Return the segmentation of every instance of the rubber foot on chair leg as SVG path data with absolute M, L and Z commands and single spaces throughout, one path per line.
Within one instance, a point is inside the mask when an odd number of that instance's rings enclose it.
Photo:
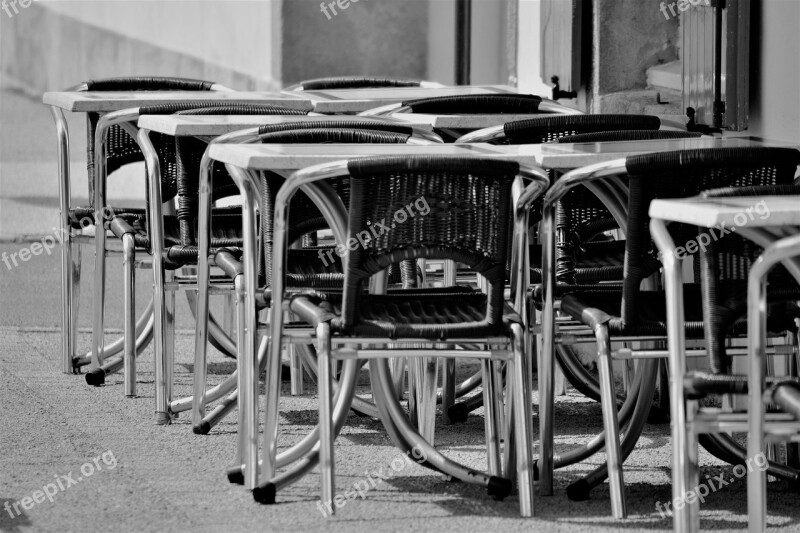
M 569 485 L 566 490 L 569 500 L 574 501 L 584 501 L 589 500 L 591 488 L 588 482 L 584 479 L 579 479 L 579 480 Z
M 464 402 L 460 402 L 455 404 L 448 408 L 447 413 L 451 423 L 462 423 L 467 421 L 469 413 L 469 409 Z
M 205 435 L 209 433 L 211 429 L 211 424 L 207 421 L 203 420 L 199 425 L 193 427 L 194 434 L 201 435 Z
M 105 378 L 106 372 L 102 369 L 98 368 L 89 372 L 85 375 L 86 383 L 93 386 L 102 386 L 105 382 Z
M 168 425 L 172 423 L 172 418 L 169 412 L 156 412 L 155 421 L 157 425 Z
M 501 501 L 511 493 L 513 486 L 512 480 L 495 476 L 491 476 L 489 480 L 487 488 L 489 496 L 491 496 L 496 500 Z
M 228 480 L 231 484 L 244 485 L 244 477 L 241 466 L 236 466 L 231 468 L 226 472 Z
M 260 503 L 265 504 L 274 504 L 276 500 L 277 486 L 273 483 L 267 483 L 261 486 L 257 486 L 253 491 L 254 500 Z

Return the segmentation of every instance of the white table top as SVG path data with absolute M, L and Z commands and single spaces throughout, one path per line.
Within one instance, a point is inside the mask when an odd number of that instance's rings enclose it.
M 597 143 L 559 143 L 515 145 L 493 145 L 492 149 L 526 158 L 532 157 L 538 165 L 547 168 L 571 169 L 598 163 L 603 163 L 633 155 L 666 151 L 707 148 L 741 147 L 782 146 L 799 147 L 790 143 L 766 143 L 745 138 L 722 138 L 703 137 L 687 139 L 609 142 Z
M 655 200 L 650 203 L 649 213 L 651 217 L 676 222 L 680 222 L 705 227 L 711 227 L 724 224 L 732 231 L 742 226 L 755 227 L 800 226 L 800 195 L 793 196 L 771 196 L 704 199 L 695 197 L 693 198 L 666 200 Z
M 494 150 L 492 146 L 485 144 L 469 144 L 457 145 L 451 144 L 417 145 L 395 144 L 212 144 L 209 156 L 218 161 L 253 170 L 297 170 L 311 165 L 358 158 L 382 156 L 446 155 L 457 156 L 478 156 L 517 161 L 525 166 L 535 163 L 532 158 Z
M 314 106 L 314 111 L 324 113 L 356 113 L 377 107 L 416 99 L 446 96 L 488 94 L 518 94 L 517 90 L 513 87 L 501 85 L 490 85 L 486 86 L 462 86 L 435 88 L 409 87 L 374 88 L 370 89 L 340 89 L 294 92 L 284 92 L 284 94 L 300 95 L 311 100 Z
M 240 92 L 218 91 L 68 91 L 64 92 L 46 92 L 43 97 L 43 103 L 74 112 L 108 112 L 143 106 L 197 100 L 224 101 L 228 103 L 278 105 L 294 109 L 311 110 L 312 106 L 310 99 L 296 93 Z
M 313 121 L 329 122 L 336 121 L 352 122 L 357 121 L 371 121 L 383 123 L 395 123 L 405 126 L 412 126 L 422 130 L 431 131 L 433 127 L 427 120 L 409 121 L 401 121 L 386 117 L 364 117 L 353 115 L 296 116 L 292 115 L 146 115 L 139 118 L 138 124 L 140 128 L 174 136 L 216 136 L 235 131 L 264 125 L 290 122 Z

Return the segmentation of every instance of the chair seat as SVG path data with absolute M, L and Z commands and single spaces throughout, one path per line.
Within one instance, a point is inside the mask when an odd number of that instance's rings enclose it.
M 596 282 L 621 280 L 623 276 L 623 270 L 625 247 L 625 240 L 613 240 L 609 241 L 595 241 L 582 244 L 575 252 L 574 258 L 575 262 L 574 268 L 576 283 L 581 284 L 587 284 Z M 542 283 L 541 267 L 542 249 L 541 245 L 530 246 L 531 283 Z M 654 259 L 650 267 L 654 273 L 660 266 Z
M 662 291 L 641 291 L 639 295 L 637 314 L 639 322 L 635 324 L 625 324 L 621 317 L 621 288 L 603 287 L 602 289 L 590 290 L 585 289 L 567 293 L 561 300 L 561 309 L 576 320 L 589 325 L 591 316 L 607 324 L 611 335 L 666 335 L 666 294 Z M 793 327 L 795 318 L 800 317 L 800 311 L 792 302 L 800 298 L 800 288 L 796 289 L 783 289 L 769 293 L 770 311 L 768 315 L 767 328 L 770 333 L 780 333 Z M 684 284 L 683 291 L 686 335 L 690 338 L 702 338 L 704 334 L 702 299 L 700 284 Z M 725 307 L 729 317 L 729 333 L 734 334 L 746 334 L 746 282 L 726 284 L 725 288 L 728 295 Z
M 292 299 L 291 308 L 300 319 L 314 325 L 325 320 L 330 320 L 334 332 L 339 334 L 390 338 L 415 338 L 436 341 L 443 341 L 449 338 L 483 338 L 490 336 L 506 334 L 511 323 L 522 323 L 520 318 L 509 304 L 504 304 L 503 322 L 494 325 L 485 320 L 487 299 L 485 294 L 468 287 L 457 286 L 445 288 L 399 290 L 382 295 L 362 295 L 358 312 L 359 324 L 354 327 L 345 326 L 340 316 L 341 293 L 318 295 L 297 295 Z

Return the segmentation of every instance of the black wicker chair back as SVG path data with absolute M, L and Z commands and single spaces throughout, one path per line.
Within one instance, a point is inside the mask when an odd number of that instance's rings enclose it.
M 402 103 L 403 107 L 409 107 L 415 113 L 454 114 L 501 114 L 506 113 L 515 114 L 538 113 L 541 97 L 536 95 L 516 94 L 487 94 L 483 95 L 462 95 L 438 97 L 406 101 Z
M 167 77 L 124 77 L 85 81 L 86 91 L 210 91 L 214 83 L 209 81 Z M 143 157 L 135 140 L 117 124 L 110 127 L 107 133 L 107 170 L 109 174 L 127 164 L 142 161 Z M 95 150 L 94 139 L 99 113 L 87 113 L 87 163 L 90 205 L 94 208 L 94 154 Z M 174 147 L 172 142 L 161 136 L 154 135 L 152 141 L 161 161 L 174 161 Z M 162 194 L 165 201 L 176 195 L 174 166 L 162 172 L 163 187 Z
M 340 77 L 334 77 L 320 78 L 303 81 L 299 84 L 303 90 L 354 89 L 363 88 L 402 87 L 419 87 L 421 83 L 419 80 L 407 80 L 378 77 L 344 76 Z
M 649 232 L 649 205 L 652 200 L 658 198 L 684 198 L 694 196 L 705 190 L 723 187 L 748 187 L 760 185 L 791 185 L 800 160 L 800 151 L 781 148 L 720 148 L 657 153 L 629 157 L 626 162 L 629 184 L 628 219 L 624 265 L 625 274 L 622 297 L 621 330 L 625 331 L 642 323 L 642 311 L 639 299 L 641 281 L 654 272 L 646 266 L 657 254 Z M 698 237 L 697 229 L 691 225 L 674 224 L 669 227 L 675 242 L 691 242 Z M 733 274 L 741 279 L 734 270 L 717 272 L 718 280 L 726 280 L 725 276 Z
M 731 361 L 725 350 L 725 339 L 732 326 L 740 333 L 744 333 L 747 296 L 744 289 L 751 265 L 763 251 L 761 247 L 733 232 L 723 234 L 719 229 L 699 253 L 698 272 L 703 289 L 703 311 L 706 339 L 711 372 L 715 374 L 725 374 L 731 371 Z M 783 266 L 775 268 L 770 274 L 768 294 L 771 307 L 768 326 L 775 331 L 794 330 L 792 322 L 797 316 L 797 306 L 793 303 L 800 299 L 800 286 Z M 701 196 L 705 198 L 720 198 L 795 195 L 800 199 L 800 185 L 768 185 L 764 186 L 732 187 L 704 191 Z M 770 213 L 760 208 L 758 202 L 755 206 L 756 216 L 767 217 Z M 785 304 L 788 299 L 791 303 L 788 309 Z
M 348 238 L 359 244 L 348 255 L 340 326 L 345 330 L 369 335 L 373 333 L 398 337 L 443 338 L 453 335 L 477 335 L 499 331 L 503 324 L 506 265 L 512 208 L 510 195 L 511 185 L 519 170 L 517 163 L 443 157 L 381 158 L 351 161 L 348 166 L 351 190 L 349 213 Z M 467 297 L 481 301 L 471 308 L 482 307 L 482 315 L 469 320 L 434 320 L 436 314 L 458 313 L 464 296 L 453 295 L 451 309 L 404 308 L 410 302 L 402 293 L 382 296 L 364 295 L 364 282 L 371 276 L 396 263 L 417 258 L 448 259 L 464 264 L 487 279 L 488 293 L 472 293 Z M 364 298 L 371 298 L 371 305 L 361 305 Z M 361 316 L 360 311 L 371 309 L 368 317 Z

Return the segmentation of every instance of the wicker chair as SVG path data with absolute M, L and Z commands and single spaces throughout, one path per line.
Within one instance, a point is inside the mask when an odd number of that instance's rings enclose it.
M 122 242 L 124 271 L 124 352 L 122 357 L 103 362 L 98 356 L 99 366 L 85 375 L 87 383 L 97 386 L 104 384 L 106 375 L 125 367 L 125 394 L 133 397 L 136 393 L 135 368 L 137 327 L 133 324 L 135 308 L 133 298 L 135 251 L 137 247 L 153 254 L 149 215 L 161 219 L 161 203 L 155 206 L 149 194 L 147 210 L 129 211 L 116 211 L 114 217 L 107 222 L 108 229 Z M 180 112 L 190 113 L 197 108 L 206 114 L 213 112 L 219 114 L 305 115 L 305 112 L 278 106 L 233 104 L 222 101 L 200 100 L 148 106 L 111 113 L 102 118 L 96 132 L 98 139 L 105 139 L 104 150 L 114 154 L 113 160 L 120 165 L 140 160 L 144 157 L 137 140 L 135 123 L 142 115 L 162 115 Z M 177 217 L 169 215 L 163 219 L 164 244 L 169 247 L 185 245 L 190 237 L 186 230 L 187 207 L 185 197 L 186 172 L 183 163 L 189 148 L 196 151 L 195 157 L 199 158 L 205 148 L 205 143 L 184 147 L 182 160 L 178 158 L 175 139 L 168 135 L 153 133 L 148 137 L 157 157 L 161 181 L 160 202 L 168 202 L 178 195 L 180 205 Z M 232 213 L 222 211 L 218 217 L 226 222 L 216 242 L 220 246 L 237 244 L 236 229 L 240 220 Z M 95 295 L 93 346 L 99 349 L 103 339 L 104 299 L 101 291 Z M 95 178 L 97 186 L 104 188 L 105 171 L 101 170 Z M 217 347 L 231 354 L 235 351 L 229 342 L 226 346 L 215 341 Z M 163 324 L 155 320 L 156 331 L 161 331 Z M 221 338 L 221 330 L 215 329 L 215 339 Z M 106 263 L 98 259 L 98 270 L 101 262 L 103 271 Z M 102 154 L 98 154 L 98 164 L 102 165 Z M 179 267 L 167 260 L 167 266 Z M 157 278 L 164 274 L 156 272 Z M 139 343 L 140 352 L 144 343 Z M 97 201 L 103 202 L 97 194 Z M 100 240 L 105 240 L 105 233 Z
M 407 126 L 365 119 L 361 121 L 301 121 L 263 126 L 251 132 L 238 134 L 252 142 L 273 143 L 431 143 L 427 139 L 414 136 L 415 130 Z M 194 432 L 204 435 L 236 405 L 236 376 L 232 376 L 220 386 L 206 392 L 206 330 L 199 326 L 195 352 L 194 393 L 192 398 L 172 402 L 170 412 L 178 412 L 189 408 L 191 403 Z M 288 275 L 292 288 L 342 288 L 341 262 L 335 253 L 326 255 L 328 248 L 291 249 Z M 261 213 L 261 235 L 263 258 L 259 268 L 262 295 L 256 303 L 259 309 L 270 305 L 272 265 L 272 208 L 274 196 L 285 180 L 273 172 L 263 172 L 260 177 L 261 189 L 260 205 Z M 292 201 L 292 218 L 291 239 L 293 243 L 305 235 L 328 227 L 322 214 L 304 193 L 298 193 Z M 244 307 L 244 293 L 242 249 L 223 247 L 213 252 L 213 264 L 220 267 L 235 287 L 237 306 Z M 198 318 L 200 325 L 206 321 L 208 291 L 200 288 L 198 298 Z M 416 278 L 416 266 L 407 261 L 403 269 L 395 269 L 397 279 Z M 340 197 L 347 199 L 349 192 L 346 180 L 333 184 Z M 210 413 L 206 413 L 206 404 L 226 394 L 230 394 Z M 237 329 L 240 339 L 245 324 L 239 319 Z M 293 375 L 293 387 L 297 388 L 301 376 Z M 230 476 L 233 481 L 239 479 L 232 470 Z M 212 191 L 217 191 L 217 182 L 214 178 Z M 200 188 L 195 183 L 190 189 L 196 191 Z M 241 350 L 237 356 L 241 361 Z M 199 171 L 190 174 L 197 176 Z
M 673 399 L 673 412 L 685 411 L 686 419 L 676 415 L 676 420 L 687 420 L 687 430 L 696 425 L 694 421 L 703 420 L 703 428 L 711 428 L 720 421 L 716 411 L 700 407 L 702 399 L 715 395 L 746 395 L 749 391 L 747 375 L 733 372 L 731 349 L 726 346 L 729 339 L 748 336 L 746 315 L 748 306 L 747 283 L 751 267 L 764 250 L 759 245 L 737 233 L 722 234 L 719 230 L 709 244 L 700 249 L 696 270 L 701 283 L 704 333 L 708 362 L 708 371 L 686 371 L 672 378 L 681 385 L 682 394 Z M 769 274 L 766 295 L 768 306 L 765 331 L 773 338 L 791 332 L 787 343 L 790 371 L 788 378 L 767 377 L 764 401 L 767 407 L 773 405 L 792 416 L 795 421 L 800 420 L 800 383 L 797 377 L 797 367 L 800 360 L 800 349 L 797 321 L 800 317 L 800 256 L 794 260 L 794 278 L 783 265 L 773 269 Z M 746 466 L 752 470 L 752 455 L 724 433 L 699 435 L 696 429 L 682 433 L 687 436 L 687 442 L 675 442 L 675 446 L 690 452 L 686 456 L 689 460 L 685 467 L 672 469 L 675 486 L 698 486 L 697 442 L 731 464 Z M 800 198 L 800 185 L 770 185 L 765 186 L 726 188 L 705 191 L 700 196 L 705 198 L 753 197 L 754 204 L 759 197 L 790 195 Z M 800 487 L 800 472 L 797 468 L 797 444 L 789 444 L 793 449 L 787 450 L 787 458 L 794 457 L 795 464 L 781 464 L 771 461 L 758 466 L 768 474 Z M 764 529 L 764 516 L 757 516 L 757 509 L 749 508 L 751 528 Z M 692 530 L 698 530 L 696 502 L 688 503 L 685 513 L 692 517 Z M 797 228 L 786 227 L 782 231 L 787 236 L 796 235 Z M 751 408 L 748 416 L 758 416 L 759 409 Z M 676 528 L 681 521 L 680 513 L 675 512 Z M 700 228 L 700 233 L 709 234 L 710 230 Z M 768 370 L 773 366 L 765 361 Z
M 511 185 L 517 175 L 534 180 L 519 202 L 529 204 L 549 182 L 542 170 L 522 169 L 516 164 L 470 158 L 421 157 L 417 158 L 374 158 L 313 167 L 297 172 L 278 193 L 275 211 L 275 255 L 271 323 L 272 341 L 267 370 L 267 407 L 265 426 L 266 450 L 275 450 L 272 441 L 277 435 L 277 395 L 274 381 L 282 347 L 282 300 L 275 295 L 284 295 L 284 259 L 287 242 L 287 202 L 296 188 L 325 178 L 350 177 L 348 239 L 367 234 L 364 244 L 349 252 L 343 292 L 298 294 L 290 300 L 290 309 L 310 327 L 309 338 L 317 341 L 320 393 L 320 460 L 322 471 L 322 505 L 328 505 L 334 493 L 333 440 L 342 420 L 332 420 L 332 413 L 347 409 L 350 399 L 339 390 L 334 411 L 331 404 L 330 359 L 347 353 L 345 365 L 358 366 L 358 356 L 370 356 L 373 388 L 385 391 L 392 387 L 384 357 L 429 355 L 453 357 L 469 353 L 462 350 L 413 349 L 408 343 L 485 343 L 510 345 L 508 374 L 512 380 L 514 421 L 505 426 L 514 433 L 516 465 L 502 465 L 498 432 L 501 407 L 497 403 L 498 396 L 487 389 L 487 441 L 490 475 L 469 470 L 444 458 L 416 432 L 389 393 L 383 398 L 390 435 L 401 449 L 421 448 L 425 465 L 486 489 L 498 499 L 510 493 L 512 469 L 516 472 L 519 486 L 521 515 L 531 516 L 533 509 L 531 454 L 529 369 L 524 347 L 521 316 L 504 301 L 512 213 Z M 396 262 L 416 258 L 443 259 L 464 262 L 487 279 L 487 292 L 467 286 L 444 289 L 404 289 L 383 295 L 385 269 Z M 266 481 L 253 492 L 258 501 L 273 502 L 277 490 L 316 462 L 316 454 L 289 474 L 275 477 L 276 460 L 268 451 L 264 458 Z M 391 219 L 397 209 L 422 198 L 429 204 L 430 212 L 377 235 L 370 232 L 370 221 Z M 517 209 L 514 224 L 515 247 L 526 243 L 527 209 Z M 491 376 L 499 371 L 500 352 L 475 351 L 472 355 L 483 358 Z M 393 348 L 363 351 L 356 348 L 361 343 L 392 343 Z M 346 349 L 331 351 L 331 337 L 347 344 Z M 363 293 L 370 279 L 375 284 L 376 294 Z M 511 446 L 510 434 L 504 434 L 506 446 Z M 525 297 L 515 299 L 524 308 Z
M 624 240 L 610 240 L 605 233 L 619 228 L 617 222 L 599 198 L 585 186 L 573 189 L 558 203 L 556 213 L 556 230 L 558 235 L 556 276 L 558 294 L 571 287 L 621 281 L 623 273 Z M 604 142 L 609 141 L 674 139 L 700 137 L 698 133 L 663 130 L 659 130 L 660 120 L 656 117 L 644 115 L 578 115 L 574 116 L 546 116 L 477 131 L 456 141 L 462 143 L 470 140 L 505 144 L 561 142 Z M 557 360 L 567 380 L 584 395 L 599 401 L 600 393 L 596 377 L 587 370 L 571 347 L 563 346 L 557 350 Z M 451 421 L 458 422 L 466 421 L 468 414 L 482 405 L 482 396 L 477 395 L 446 408 Z M 530 251 L 530 282 L 540 284 L 542 279 L 541 259 L 542 250 L 540 245 L 532 245 Z M 536 202 L 530 220 L 538 222 L 541 211 L 541 201 Z M 539 305 L 541 301 L 541 288 L 537 287 L 534 293 L 534 304 Z M 625 424 L 631 411 L 626 409 L 620 423 Z
M 614 208 L 624 223 L 626 238 L 624 277 L 621 291 L 598 288 L 586 288 L 571 292 L 561 297 L 561 310 L 589 329 L 598 349 L 601 393 L 607 454 L 607 464 L 569 486 L 568 495 L 573 499 L 586 499 L 591 489 L 609 475 L 614 516 L 621 517 L 626 514 L 621 463 L 633 448 L 644 423 L 652 396 L 652 388 L 645 379 L 655 379 L 654 360 L 645 360 L 641 390 L 621 447 L 618 437 L 619 432 L 611 362 L 611 338 L 621 336 L 628 339 L 661 337 L 665 335 L 665 297 L 663 291 L 641 290 L 641 281 L 659 270 L 651 263 L 656 256 L 648 231 L 649 219 L 646 211 L 653 198 L 678 198 L 694 195 L 705 189 L 726 186 L 778 185 L 791 183 L 800 157 L 800 152 L 789 149 L 762 148 L 732 149 L 689 150 L 642 155 L 573 171 L 560 178 L 545 196 L 542 237 L 544 241 L 544 268 L 543 349 L 539 372 L 541 403 L 542 456 L 540 460 L 540 477 L 552 476 L 553 455 L 553 405 L 552 366 L 556 338 L 554 305 L 556 282 L 554 268 L 555 246 L 554 229 L 556 204 L 575 186 L 623 178 L 628 182 L 627 215 L 619 205 Z M 687 334 L 694 337 L 703 336 L 702 308 L 699 287 L 686 286 L 686 302 L 692 302 L 685 326 Z M 675 226 L 676 240 L 687 242 L 698 234 L 690 228 Z M 637 350 L 631 350 L 629 355 L 636 357 Z
M 89 206 L 71 206 L 68 198 L 62 199 L 64 210 L 62 233 L 65 241 L 65 250 L 62 257 L 62 347 L 66 370 L 74 372 L 93 361 L 92 351 L 82 356 L 76 355 L 78 312 L 81 264 L 80 243 L 95 238 L 81 235 L 81 230 L 96 223 L 96 211 L 101 213 L 105 222 L 110 221 L 116 214 L 135 213 L 143 214 L 144 210 L 118 206 L 107 206 L 104 201 L 96 206 L 95 176 L 96 128 L 102 116 L 98 113 L 87 113 L 87 157 Z M 129 77 L 95 80 L 90 80 L 70 89 L 76 91 L 231 91 L 224 87 L 207 81 L 178 78 L 144 77 Z M 119 125 L 114 125 L 107 129 L 105 152 L 102 162 L 106 172 L 111 172 L 128 163 L 142 160 L 141 153 L 132 137 Z M 153 331 L 147 324 L 147 317 L 143 316 L 135 329 L 140 334 L 139 345 L 144 345 Z M 101 348 L 103 356 L 108 357 L 122 351 L 124 342 L 122 338 Z M 171 150 L 169 145 L 160 145 L 159 151 L 166 154 Z M 99 355 L 93 359 L 95 366 L 99 365 Z M 108 254 L 115 254 L 114 250 L 104 250 Z M 105 257 L 102 252 L 98 257 Z

